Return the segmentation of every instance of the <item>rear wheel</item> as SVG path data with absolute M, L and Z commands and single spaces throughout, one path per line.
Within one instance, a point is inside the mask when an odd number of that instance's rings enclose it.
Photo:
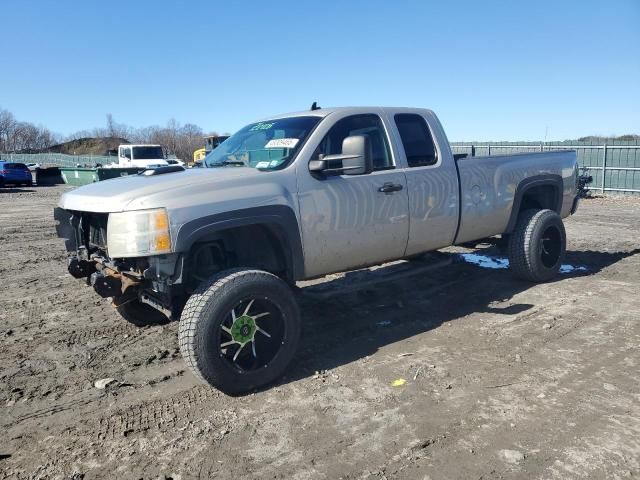
M 243 393 L 271 383 L 283 374 L 295 354 L 300 336 L 300 320 L 299 311 L 292 291 L 282 279 L 270 273 L 258 270 L 233 269 L 218 273 L 202 283 L 186 303 L 181 317 L 178 336 L 182 354 L 193 373 L 201 379 L 228 394 Z
M 555 211 L 546 210 L 526 210 L 521 212 L 515 229 L 509 239 L 509 259 L 511 268 L 516 276 L 534 282 L 545 282 L 556 276 L 559 271 L 566 249 L 566 235 L 562 219 Z

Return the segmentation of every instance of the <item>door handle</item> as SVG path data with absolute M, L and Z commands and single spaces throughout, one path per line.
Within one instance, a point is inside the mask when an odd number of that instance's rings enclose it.
M 387 182 L 382 186 L 378 188 L 378 191 L 382 193 L 391 193 L 402 190 L 404 185 Z

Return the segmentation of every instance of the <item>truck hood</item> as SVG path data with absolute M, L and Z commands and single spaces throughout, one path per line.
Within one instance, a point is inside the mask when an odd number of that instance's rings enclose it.
M 250 167 L 221 167 L 215 168 L 195 169 L 149 176 L 139 175 L 133 175 L 94 183 L 80 187 L 63 195 L 59 202 L 59 207 L 69 210 L 102 213 L 119 212 L 123 211 L 162 207 L 170 208 L 180 200 L 183 196 L 205 191 L 214 196 L 216 190 L 240 179 L 244 182 L 251 177 L 265 175 L 265 173 Z

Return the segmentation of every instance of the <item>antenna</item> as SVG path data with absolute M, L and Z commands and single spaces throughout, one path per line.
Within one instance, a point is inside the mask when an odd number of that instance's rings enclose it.
M 321 107 L 317 105 L 317 103 L 318 102 L 314 101 L 311 106 L 310 110 L 313 111 L 321 109 Z

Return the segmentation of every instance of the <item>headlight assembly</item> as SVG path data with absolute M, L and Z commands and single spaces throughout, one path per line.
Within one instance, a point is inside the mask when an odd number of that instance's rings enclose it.
M 165 209 L 153 209 L 109 214 L 107 229 L 107 247 L 109 256 L 113 258 L 128 257 L 137 257 L 170 253 L 171 245 L 168 216 Z

